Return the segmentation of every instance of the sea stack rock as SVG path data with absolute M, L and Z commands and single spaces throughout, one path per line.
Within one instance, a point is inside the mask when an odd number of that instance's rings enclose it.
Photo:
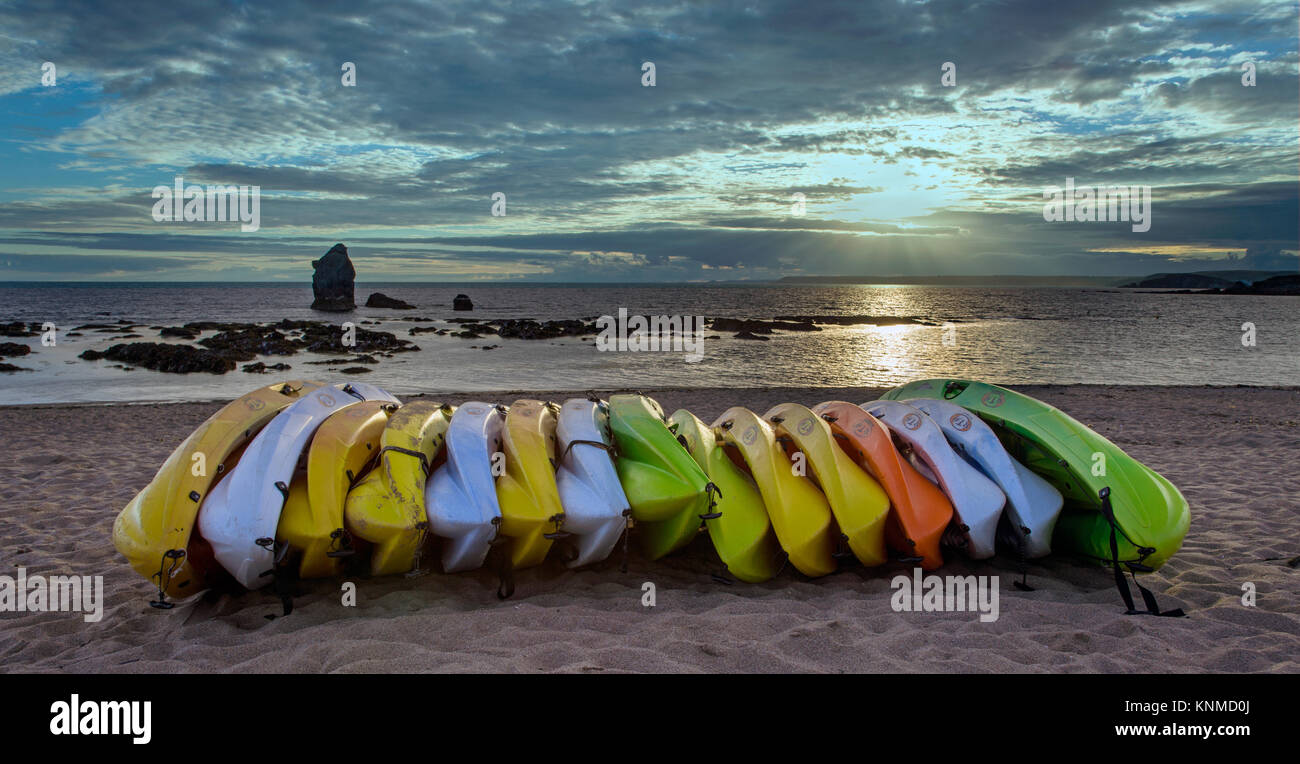
M 349 258 L 345 244 L 337 243 L 321 258 L 312 262 L 314 270 L 313 282 L 314 300 L 311 308 L 315 310 L 338 312 L 352 311 L 355 307 L 354 292 L 355 270 Z
M 367 300 L 366 307 L 375 308 L 398 309 L 408 310 L 417 307 L 401 300 L 387 296 L 382 293 L 372 293 Z
M 464 294 L 457 294 L 453 301 L 453 310 L 458 311 L 469 311 L 473 310 L 473 306 L 472 302 L 468 296 Z

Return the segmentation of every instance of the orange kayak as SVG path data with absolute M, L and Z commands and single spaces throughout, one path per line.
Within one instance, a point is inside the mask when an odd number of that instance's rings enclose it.
M 921 568 L 932 571 L 942 565 L 940 541 L 953 516 L 953 506 L 939 487 L 922 476 L 895 447 L 892 434 L 887 426 L 854 404 L 836 401 L 823 403 L 813 408 L 813 412 L 828 422 L 842 448 L 880 482 L 891 500 L 891 509 L 886 531 L 886 539 L 890 545 L 907 556 L 920 558 Z

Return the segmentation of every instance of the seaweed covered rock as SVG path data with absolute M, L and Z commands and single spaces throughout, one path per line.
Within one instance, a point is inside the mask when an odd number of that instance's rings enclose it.
M 236 368 L 234 361 L 215 351 L 179 344 L 144 342 L 113 345 L 103 352 L 91 350 L 84 351 L 79 357 L 85 360 L 98 360 L 102 358 L 167 373 L 179 373 L 204 372 L 216 374 L 223 374 Z

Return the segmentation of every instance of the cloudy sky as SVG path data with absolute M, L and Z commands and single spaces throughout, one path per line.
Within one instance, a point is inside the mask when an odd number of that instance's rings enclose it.
M 787 275 L 1130 274 L 1214 268 L 1296 269 L 1300 135 L 1296 2 L 889 1 L 697 2 L 438 2 L 368 6 L 354 2 L 20 2 L 0 4 L 0 280 L 273 280 L 310 278 L 310 262 L 338 240 L 347 243 L 362 281 L 500 279 L 655 281 L 776 278 Z M 151 190 L 181 175 L 190 183 L 255 185 L 261 188 L 261 230 L 241 233 L 237 223 L 154 222 Z M 1125 222 L 1044 222 L 1043 190 L 1072 178 L 1078 183 L 1151 186 L 1151 229 L 1138 234 Z M 506 194 L 506 216 L 492 216 L 492 195 Z M 341 82 L 344 62 L 356 64 L 355 88 Z M 942 84 L 944 62 L 955 63 L 955 86 Z M 643 63 L 654 63 L 655 86 L 643 86 Z M 1246 62 L 1255 64 L 1255 87 L 1241 83 Z M 44 63 L 54 63 L 55 84 L 42 84 Z

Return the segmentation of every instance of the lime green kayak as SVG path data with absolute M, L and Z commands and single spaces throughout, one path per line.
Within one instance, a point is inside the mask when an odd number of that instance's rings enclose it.
M 705 522 L 715 549 L 731 574 L 743 581 L 755 583 L 769 580 L 779 571 L 784 559 L 761 495 L 752 478 L 736 465 L 717 442 L 713 430 L 687 410 L 681 408 L 668 419 L 669 426 L 685 444 L 688 451 L 716 488 L 715 505 Z
M 1065 508 L 1056 525 L 1051 545 L 1055 551 L 1070 552 L 1111 563 L 1111 526 L 1106 516 L 1107 499 L 1115 521 L 1118 561 L 1136 572 L 1158 569 L 1179 549 L 1190 525 L 1189 504 L 1171 482 L 1136 460 L 1102 436 L 1052 406 L 1025 395 L 990 384 L 970 380 L 930 379 L 912 382 L 887 392 L 882 398 L 898 400 L 925 398 L 948 400 L 976 414 L 993 427 L 1011 456 L 1053 484 L 1065 497 Z
M 666 424 L 661 406 L 652 399 L 639 395 L 613 395 L 609 400 L 610 427 L 616 450 L 616 470 L 629 503 L 643 550 L 650 559 L 658 559 L 686 545 L 698 534 L 705 515 L 710 512 L 709 479 Z

